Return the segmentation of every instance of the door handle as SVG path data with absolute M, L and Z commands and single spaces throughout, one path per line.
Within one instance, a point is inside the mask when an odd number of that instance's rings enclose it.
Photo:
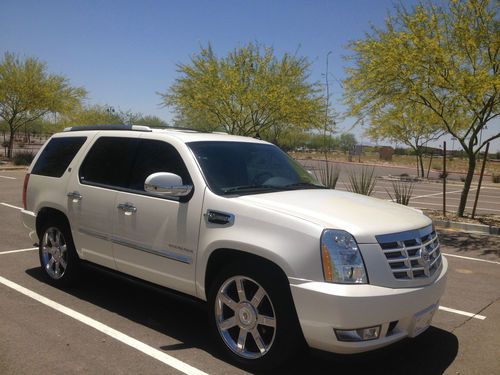
M 74 203 L 78 203 L 77 202 L 81 201 L 82 197 L 82 196 L 79 192 L 75 191 L 72 192 L 68 193 L 67 192 L 67 197 L 72 199 L 73 204 Z
M 118 204 L 117 208 L 123 211 L 125 215 L 129 216 L 136 212 L 137 212 L 137 208 L 132 204 L 128 203 L 121 203 L 119 204 Z

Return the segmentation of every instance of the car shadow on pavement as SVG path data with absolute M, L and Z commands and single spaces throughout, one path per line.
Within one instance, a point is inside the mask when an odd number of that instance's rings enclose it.
M 146 286 L 142 283 L 128 280 L 124 282 L 122 277 L 90 268 L 83 272 L 80 282 L 71 287 L 59 289 L 79 299 L 128 319 L 176 340 L 178 343 L 167 343 L 157 348 L 175 356 L 175 352 L 192 348 L 198 348 L 221 360 L 226 361 L 217 351 L 211 338 L 205 304 L 186 301 L 165 293 L 158 288 Z M 274 374 L 320 374 L 345 372 L 351 374 L 427 374 L 431 375 L 440 374 L 453 362 L 458 350 L 458 340 L 454 334 L 431 326 L 426 332 L 414 339 L 404 341 L 391 347 L 364 354 L 345 356 L 322 352 L 305 350 L 294 358 L 294 360 L 282 368 L 270 372 Z M 47 285 L 47 279 L 39 267 L 26 270 L 27 275 Z
M 448 249 L 454 250 L 452 251 L 464 255 L 474 256 L 494 255 L 498 258 L 500 258 L 500 237 L 495 235 L 488 235 L 464 232 L 444 231 L 439 231 L 439 237 L 440 243 Z
M 442 374 L 451 364 L 457 355 L 459 345 L 457 337 L 453 334 L 447 331 L 431 326 L 428 330 L 416 338 L 412 339 L 407 339 L 388 347 L 370 352 L 352 355 L 340 355 L 316 351 L 311 351 L 310 355 L 301 359 L 298 359 L 278 372 L 284 374 L 350 374 L 391 375 L 395 374 L 414 375 L 435 375 Z

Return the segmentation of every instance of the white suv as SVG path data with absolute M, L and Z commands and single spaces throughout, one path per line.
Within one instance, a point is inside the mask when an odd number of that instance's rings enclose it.
M 253 368 L 268 368 L 278 365 L 295 353 L 304 339 L 310 347 L 338 353 L 352 353 L 372 350 L 421 333 L 428 327 L 445 288 L 447 263 L 440 251 L 437 236 L 430 219 L 417 210 L 378 199 L 324 188 L 300 165 L 272 144 L 251 138 L 183 130 L 152 130 L 146 126 L 75 126 L 53 136 L 40 151 L 30 167 L 24 182 L 22 219 L 33 241 L 38 242 L 41 267 L 53 283 L 63 285 L 76 280 L 82 263 L 91 262 L 189 295 L 207 302 L 213 331 L 222 350 L 240 364 Z

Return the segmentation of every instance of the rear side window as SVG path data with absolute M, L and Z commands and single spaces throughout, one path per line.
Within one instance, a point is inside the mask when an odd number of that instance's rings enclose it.
M 61 177 L 81 147 L 86 142 L 86 137 L 63 137 L 61 138 L 52 138 L 45 147 L 38 159 L 31 172 L 33 174 L 54 177 Z
M 176 149 L 171 145 L 162 141 L 142 139 L 140 143 L 138 150 L 136 159 L 130 176 L 129 189 L 144 191 L 144 182 L 149 175 L 158 172 L 168 172 L 177 174 L 182 178 L 183 184 L 191 184 L 191 180 L 186 167 L 181 157 Z
M 80 181 L 83 183 L 127 188 L 129 175 L 135 156 L 139 140 L 135 138 L 109 137 L 100 137 L 94 144 L 88 153 L 80 169 L 79 173 Z

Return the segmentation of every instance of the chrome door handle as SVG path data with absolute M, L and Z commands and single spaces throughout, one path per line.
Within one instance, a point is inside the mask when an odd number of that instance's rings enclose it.
M 72 199 L 72 202 L 75 203 L 79 202 L 82 198 L 82 196 L 79 192 L 75 191 L 72 192 L 68 193 L 67 192 L 67 197 Z
M 128 203 L 121 203 L 119 204 L 118 204 L 117 208 L 123 211 L 125 215 L 130 215 L 136 212 L 137 212 L 137 208 L 132 204 Z

